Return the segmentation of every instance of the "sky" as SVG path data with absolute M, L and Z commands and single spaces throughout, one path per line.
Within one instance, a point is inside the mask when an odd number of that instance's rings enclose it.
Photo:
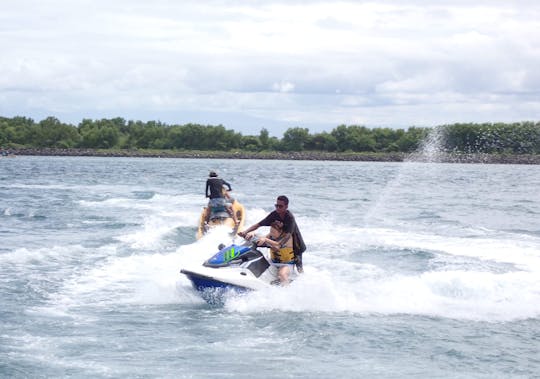
M 329 132 L 340 124 L 371 127 L 407 128 L 411 126 L 432 126 L 461 122 L 512 122 L 540 120 L 540 1 L 534 0 L 394 0 L 372 1 L 260 0 L 3 0 L 0 15 L 0 117 L 26 116 L 38 121 L 50 116 L 75 125 L 86 118 L 94 119 L 122 117 L 127 120 L 160 121 L 169 124 L 199 123 L 205 125 L 221 125 L 247 135 L 256 135 L 263 127 L 276 136 L 293 127 L 309 128 L 310 133 Z

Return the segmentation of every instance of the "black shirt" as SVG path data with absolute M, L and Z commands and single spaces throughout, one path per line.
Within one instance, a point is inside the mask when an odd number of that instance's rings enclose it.
M 277 220 L 283 222 L 283 231 L 287 233 L 291 233 L 293 240 L 293 249 L 296 255 L 300 255 L 306 250 L 306 246 L 303 240 L 303 238 L 297 225 L 294 217 L 292 213 L 288 211 L 285 213 L 284 218 L 281 218 L 277 211 L 274 210 L 263 219 L 259 223 L 260 226 L 271 226 L 272 222 Z
M 223 198 L 223 185 L 227 186 L 229 191 L 232 189 L 229 183 L 224 180 L 220 178 L 215 177 L 207 178 L 206 185 L 206 197 L 209 197 L 210 199 L 219 198 Z
M 287 211 L 284 216 L 284 218 L 281 218 L 277 211 L 274 210 L 269 214 L 261 221 L 259 223 L 260 226 L 271 226 L 272 222 L 277 220 L 283 222 L 283 231 L 287 233 L 292 233 L 295 227 L 295 219 L 291 212 Z

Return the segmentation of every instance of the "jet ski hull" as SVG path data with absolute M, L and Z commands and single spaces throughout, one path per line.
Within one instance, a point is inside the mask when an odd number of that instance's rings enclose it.
M 278 276 L 278 268 L 270 263 L 268 248 L 261 248 L 251 245 L 232 245 L 224 247 L 201 265 L 193 268 L 182 268 L 180 272 L 188 278 L 193 286 L 208 303 L 219 303 L 222 299 L 224 294 L 231 292 L 240 293 L 251 291 L 260 290 L 279 283 Z M 296 274 L 293 267 L 290 276 L 291 281 Z
M 182 268 L 181 273 L 186 275 L 191 282 L 194 288 L 199 291 L 204 291 L 210 289 L 231 289 L 244 292 L 252 289 L 247 287 L 241 286 L 217 279 L 217 278 L 188 270 Z
M 229 294 L 241 294 L 252 290 L 252 289 L 222 281 L 213 277 L 187 270 L 182 269 L 181 273 L 187 276 L 193 287 L 206 302 L 211 305 L 223 305 L 225 297 Z

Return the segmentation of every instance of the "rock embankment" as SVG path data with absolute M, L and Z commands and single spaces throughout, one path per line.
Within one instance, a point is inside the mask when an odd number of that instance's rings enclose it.
M 232 159 L 263 159 L 286 160 L 317 160 L 340 161 L 404 162 L 402 161 L 422 162 L 467 163 L 506 164 L 540 164 L 540 155 L 482 154 L 440 153 L 434 155 L 395 153 L 342 153 L 320 152 L 248 152 L 234 151 L 230 152 L 182 151 L 164 150 L 160 151 L 150 150 L 116 150 L 74 149 L 45 148 L 41 149 L 31 148 L 23 148 L 19 149 L 9 149 L 10 154 L 15 155 L 48 156 L 84 156 L 107 157 L 149 157 L 172 158 L 183 158 Z

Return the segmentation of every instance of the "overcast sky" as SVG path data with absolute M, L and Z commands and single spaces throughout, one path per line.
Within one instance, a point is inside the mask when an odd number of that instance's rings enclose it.
M 331 130 L 340 124 L 385 127 L 431 126 L 457 122 L 509 122 L 540 119 L 540 1 L 474 0 L 301 1 L 297 0 L 208 1 L 200 0 L 3 0 L 0 14 L 0 117 L 27 116 L 37 121 L 52 115 L 64 122 L 78 124 L 84 117 L 92 119 L 122 117 L 128 120 L 158 120 L 170 124 L 198 123 L 223 126 L 247 134 L 258 134 L 263 127 L 279 137 L 289 127 L 306 127 L 312 133 Z

